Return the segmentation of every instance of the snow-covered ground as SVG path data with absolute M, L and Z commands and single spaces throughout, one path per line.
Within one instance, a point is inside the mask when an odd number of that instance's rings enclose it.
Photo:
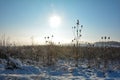
M 85 79 L 90 80 L 99 80 L 97 79 L 102 80 L 120 80 L 120 70 L 118 69 L 110 69 L 104 70 L 93 68 L 88 68 L 85 63 L 78 66 L 80 67 L 74 67 L 74 63 L 72 62 L 65 61 L 63 60 L 59 60 L 56 65 L 47 67 L 43 67 L 40 63 L 39 66 L 31 65 L 21 64 L 19 60 L 15 60 L 21 65 L 21 68 L 10 70 L 12 69 L 5 69 L 5 62 L 6 62 L 5 60 L 1 60 L 0 69 L 0 80 L 87 80 Z

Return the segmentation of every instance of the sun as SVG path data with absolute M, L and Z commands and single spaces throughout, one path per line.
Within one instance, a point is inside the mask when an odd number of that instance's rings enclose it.
M 50 26 L 53 27 L 59 27 L 61 23 L 61 20 L 60 16 L 54 15 L 50 17 Z

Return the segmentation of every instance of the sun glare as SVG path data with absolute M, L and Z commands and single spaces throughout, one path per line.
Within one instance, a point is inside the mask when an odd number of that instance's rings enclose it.
M 53 27 L 59 27 L 61 22 L 61 18 L 59 16 L 53 15 L 55 16 L 51 16 L 50 19 L 50 26 Z

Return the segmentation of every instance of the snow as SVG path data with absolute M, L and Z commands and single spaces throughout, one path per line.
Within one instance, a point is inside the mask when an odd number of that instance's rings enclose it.
M 20 60 L 18 59 L 16 59 L 9 57 L 9 62 L 11 62 L 15 64 L 17 68 L 21 68 L 22 64 Z M 6 65 L 6 67 L 9 66 L 11 65 Z
M 120 78 L 120 70 L 118 69 L 111 69 L 105 70 L 105 71 L 100 69 L 94 68 L 88 68 L 86 64 L 82 64 L 78 66 L 80 67 L 74 67 L 73 62 L 74 64 L 74 62 L 59 60 L 57 64 L 53 66 L 43 67 L 45 66 L 38 66 L 40 67 L 33 65 L 27 65 L 24 63 L 23 65 L 19 59 L 11 59 L 16 62 L 15 63 L 19 64 L 21 68 L 10 70 L 12 69 L 6 69 L 5 67 L 5 63 L 6 61 L 1 59 L 0 70 L 0 80 L 92 80 L 90 79 L 95 80 L 119 80 Z M 40 63 L 39 65 L 41 65 Z

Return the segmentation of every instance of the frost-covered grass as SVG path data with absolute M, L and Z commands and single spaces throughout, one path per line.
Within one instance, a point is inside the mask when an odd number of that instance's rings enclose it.
M 42 66 L 41 64 L 38 65 L 41 65 L 41 66 L 37 66 L 38 64 L 36 65 L 26 65 L 25 63 L 23 64 L 22 65 L 20 69 L 12 69 L 14 70 L 9 69 L 5 69 L 5 64 L 3 63 L 0 64 L 0 80 L 87 80 L 85 79 L 89 80 L 91 79 L 94 80 L 98 79 L 107 80 L 119 80 L 120 78 L 120 70 L 118 69 L 114 69 L 116 68 L 112 69 L 113 68 L 104 69 L 103 70 L 98 68 L 92 67 L 88 67 L 86 63 L 87 62 L 82 62 L 78 67 L 74 67 L 74 61 L 70 60 L 58 60 L 58 61 L 55 65 L 49 66 Z M 1 61 L 5 62 L 5 60 L 1 59 Z M 19 63 L 21 62 L 19 61 L 18 61 Z M 35 62 L 34 60 L 33 63 Z M 111 66 L 113 65 L 108 65 Z

